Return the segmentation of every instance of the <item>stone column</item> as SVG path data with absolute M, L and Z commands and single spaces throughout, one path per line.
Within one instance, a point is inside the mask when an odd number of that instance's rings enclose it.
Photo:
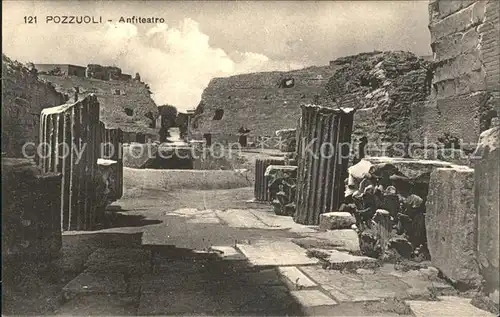
M 254 196 L 257 201 L 271 201 L 270 196 L 268 188 L 268 184 L 267 180 L 265 176 L 265 172 L 268 166 L 273 165 L 283 165 L 285 164 L 284 160 L 268 159 L 256 159 L 255 172 Z
M 95 182 L 100 143 L 99 122 L 99 104 L 96 96 L 91 95 L 73 104 L 67 104 L 55 107 L 43 109 L 41 115 L 41 124 L 40 143 L 44 145 L 45 152 L 39 161 L 40 167 L 44 173 L 57 172 L 62 174 L 61 195 L 61 230 L 90 230 L 94 224 L 96 208 Z
M 122 197 L 123 193 L 123 153 L 122 149 L 123 141 L 123 134 L 122 130 L 118 128 L 110 129 L 104 127 L 101 121 L 101 141 L 100 158 L 110 160 L 117 161 L 117 168 L 115 172 L 113 172 L 117 175 L 112 175 L 111 178 L 114 182 L 112 188 L 115 188 L 114 192 L 110 194 L 110 200 L 116 200 Z
M 315 225 L 319 223 L 320 214 L 337 210 L 343 200 L 344 192 L 344 180 L 347 176 L 347 168 L 349 152 L 349 146 L 339 146 L 350 142 L 354 112 L 311 105 L 302 106 L 302 113 L 300 130 L 301 140 L 299 141 L 298 158 L 297 203 L 297 210 L 293 219 L 298 223 L 309 225 Z

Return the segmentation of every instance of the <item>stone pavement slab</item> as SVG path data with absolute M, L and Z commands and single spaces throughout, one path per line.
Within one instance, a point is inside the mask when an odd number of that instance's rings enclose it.
M 379 260 L 365 256 L 360 256 L 352 255 L 348 253 L 335 250 L 311 249 L 308 253 L 312 255 L 323 260 L 326 264 L 329 269 L 338 270 L 348 269 L 367 268 L 374 268 L 380 266 Z
M 228 260 L 245 260 L 246 258 L 244 255 L 237 251 L 234 247 L 230 246 L 214 246 L 210 247 L 210 249 L 218 253 L 221 258 Z
M 334 270 L 326 270 L 320 267 L 314 266 L 301 267 L 301 270 L 335 298 L 337 301 L 344 302 L 374 301 L 386 298 L 393 298 L 405 293 L 410 287 L 398 279 L 397 277 L 386 274 L 359 274 L 346 272 L 342 272 Z
M 89 273 L 85 272 L 80 274 L 68 283 L 63 289 L 64 298 L 69 299 L 82 294 L 98 294 L 96 293 L 104 294 L 125 294 L 127 291 L 127 286 L 123 274 L 117 273 Z
M 85 272 L 115 272 L 129 274 L 133 273 L 136 274 L 143 274 L 151 271 L 151 251 L 142 249 L 126 248 L 106 249 L 108 248 L 99 248 L 91 254 L 85 264 Z
M 307 249 L 313 248 L 326 249 L 333 249 L 341 251 L 356 252 L 360 252 L 359 243 L 359 239 L 357 234 L 354 230 L 350 229 L 342 229 L 338 230 L 330 230 L 321 232 L 309 233 L 304 236 L 306 237 L 294 239 L 293 242 Z
M 130 296 L 106 294 L 99 294 L 97 295 L 93 294 L 91 295 L 86 295 L 77 297 L 65 303 L 54 312 L 55 316 L 135 316 L 137 313 L 137 306 L 139 302 L 139 296 Z
M 223 211 L 216 211 L 217 216 L 229 226 L 237 228 L 244 228 L 267 229 L 281 229 L 277 228 L 271 227 L 265 224 L 260 220 L 252 213 L 251 209 L 230 209 Z
M 280 274 L 285 280 L 289 284 L 298 290 L 308 288 L 312 288 L 317 286 L 317 284 L 309 278 L 301 271 L 296 267 L 279 267 L 278 270 Z
M 297 291 L 292 291 L 291 294 L 297 299 L 299 303 L 305 307 L 326 306 L 334 305 L 338 304 L 337 302 L 319 290 L 299 290 Z
M 314 264 L 318 263 L 318 259 L 308 257 L 306 254 L 306 250 L 300 247 L 288 240 L 258 240 L 253 242 L 250 244 L 237 244 L 237 248 L 246 256 L 251 264 L 257 266 L 289 266 Z
M 307 226 L 295 223 L 292 217 L 288 216 L 283 216 L 277 215 L 270 211 L 264 210 L 253 209 L 249 211 L 261 221 L 266 225 L 271 228 L 287 230 L 291 232 L 298 233 L 313 233 L 317 232 L 317 226 Z
M 416 317 L 438 316 L 449 317 L 492 317 L 496 315 L 480 309 L 470 304 L 471 298 L 463 298 L 452 296 L 445 296 L 443 297 L 438 297 L 439 301 L 405 301 L 410 307 Z

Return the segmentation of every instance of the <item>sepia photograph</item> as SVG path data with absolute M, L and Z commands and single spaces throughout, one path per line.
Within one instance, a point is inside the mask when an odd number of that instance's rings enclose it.
M 299 1 L 2 0 L 2 316 L 408 316 L 499 317 L 500 125 L 500 0 Z

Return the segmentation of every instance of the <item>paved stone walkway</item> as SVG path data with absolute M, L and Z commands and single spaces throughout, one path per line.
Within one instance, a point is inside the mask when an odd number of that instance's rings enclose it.
M 378 262 L 347 253 L 356 251 L 356 236 L 345 230 L 334 232 L 318 232 L 316 228 L 298 225 L 289 217 L 275 216 L 265 205 L 261 208 L 215 209 L 183 208 L 172 210 L 165 210 L 158 206 L 131 210 L 129 214 L 146 214 L 158 221 L 144 227 L 110 230 L 93 234 L 68 234 L 64 238 L 76 240 L 65 251 L 64 265 L 66 270 L 75 270 L 75 277 L 63 288 L 64 302 L 56 311 L 56 315 L 111 315 L 115 316 L 152 315 L 276 315 L 384 316 L 435 315 L 442 310 L 453 316 L 472 316 L 494 316 L 470 305 L 470 299 L 458 298 L 452 287 L 439 279 L 432 269 L 423 269 L 406 272 L 396 271 L 393 265 L 382 265 Z

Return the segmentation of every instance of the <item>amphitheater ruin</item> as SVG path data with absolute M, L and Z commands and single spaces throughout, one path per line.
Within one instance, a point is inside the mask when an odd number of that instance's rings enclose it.
M 302 304 L 304 293 L 322 302 L 308 314 L 342 315 L 353 305 L 365 305 L 356 314 L 367 314 L 374 301 L 391 308 L 375 311 L 399 316 L 441 312 L 458 316 L 453 308 L 481 316 L 494 316 L 499 310 L 499 135 L 500 87 L 499 2 L 494 0 L 428 1 L 432 59 L 401 51 L 374 51 L 338 58 L 325 65 L 284 72 L 262 72 L 211 79 L 194 111 L 161 115 L 147 84 L 117 68 L 92 64 L 85 67 L 66 64 L 22 64 L 2 55 L 3 107 L 2 149 L 4 289 L 16 289 L 25 269 L 41 276 L 49 271 L 72 272 L 62 286 L 41 287 L 6 294 L 8 314 L 47 313 L 78 314 L 74 302 L 83 298 L 134 294 L 127 314 L 152 315 L 179 313 L 239 313 L 220 299 L 194 304 L 197 294 L 189 305 L 228 305 L 228 310 L 170 311 L 177 299 L 171 296 L 161 308 L 148 286 L 175 287 L 175 274 L 199 274 L 194 271 L 172 271 L 148 285 L 146 276 L 173 266 L 170 259 L 157 265 L 159 254 L 151 245 L 171 246 L 167 239 L 178 234 L 178 242 L 216 227 L 202 239 L 225 242 L 218 252 L 212 243 L 203 250 L 189 251 L 189 260 L 242 256 L 255 267 L 276 267 L 296 301 Z M 112 236 L 125 226 L 128 234 L 137 234 L 136 225 L 122 226 L 109 219 L 119 205 L 130 206 L 131 216 L 159 214 L 148 234 L 157 240 L 131 246 Z M 225 199 L 210 193 L 218 191 L 230 196 L 235 206 L 207 207 Z M 229 190 L 247 188 L 253 198 Z M 111 273 L 123 275 L 118 282 L 106 280 Z M 21 311 L 14 307 L 29 302 L 29 310 Z M 103 271 L 104 266 L 118 263 L 120 268 Z M 232 273 L 212 273 L 218 275 L 244 274 L 231 267 Z M 171 200 L 176 207 L 165 211 Z M 113 307 L 115 299 L 103 300 Z M 199 207 L 188 204 L 200 200 Z M 192 281 L 198 291 L 204 288 Z

